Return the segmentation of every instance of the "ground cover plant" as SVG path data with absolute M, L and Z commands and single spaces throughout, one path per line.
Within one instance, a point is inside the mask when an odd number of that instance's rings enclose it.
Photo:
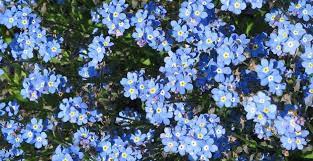
M 192 160 L 281 161 L 313 160 L 312 138 L 313 126 L 313 1 L 307 0 L 105 0 L 0 0 L 0 160 L 37 160 L 70 161 L 86 160 L 121 161 L 143 160 L 170 161 Z

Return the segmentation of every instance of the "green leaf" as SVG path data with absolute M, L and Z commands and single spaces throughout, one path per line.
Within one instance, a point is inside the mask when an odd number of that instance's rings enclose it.
M 248 23 L 245 33 L 247 35 L 249 35 L 254 25 L 254 24 L 255 23 L 252 22 Z
M 150 59 L 147 59 L 143 61 L 142 64 L 143 64 L 148 66 L 152 64 L 151 63 Z
M 313 152 L 310 153 L 312 154 L 307 154 L 303 157 L 306 159 L 313 159 Z

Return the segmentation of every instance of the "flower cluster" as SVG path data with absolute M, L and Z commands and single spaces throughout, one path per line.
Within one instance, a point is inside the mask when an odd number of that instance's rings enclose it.
M 84 158 L 84 154 L 83 151 L 93 150 L 97 152 L 96 160 L 118 160 L 133 161 L 142 159 L 142 151 L 145 145 L 151 141 L 149 141 L 153 136 L 153 131 L 149 131 L 149 132 L 145 134 L 138 130 L 132 134 L 123 136 L 124 137 L 106 135 L 101 138 L 99 138 L 97 134 L 93 132 L 91 132 L 86 128 L 81 128 L 76 132 L 74 133 L 73 140 L 73 144 L 67 147 L 58 146 L 55 150 L 55 152 L 52 158 L 53 161 L 74 160 L 80 160 Z
M 176 126 L 172 128 L 165 128 L 163 134 L 161 134 L 162 144 L 165 146 L 164 149 L 165 152 L 174 153 L 178 153 L 182 156 L 188 155 L 191 160 L 208 160 L 212 157 L 212 153 L 218 151 L 217 139 L 222 137 L 225 133 L 225 129 L 220 125 L 219 126 L 220 121 L 219 117 L 213 114 L 209 115 L 210 114 L 204 114 L 197 117 L 190 119 L 186 118 L 178 121 Z
M 165 102 L 166 103 L 159 102 L 157 103 L 151 104 L 147 104 L 145 108 L 146 114 L 146 116 L 152 124 L 162 124 L 169 125 L 171 120 L 173 119 L 177 120 L 176 121 L 181 119 L 186 112 L 184 103 L 178 103 L 172 104 Z
M 173 117 L 173 112 L 177 110 L 180 113 L 184 113 L 184 108 L 178 108 L 170 104 L 165 102 L 172 97 L 170 92 L 184 94 L 188 92 L 193 90 L 192 80 L 195 79 L 196 69 L 193 68 L 195 61 L 194 59 L 195 53 L 191 53 L 191 48 L 181 48 L 174 52 L 170 52 L 168 57 L 164 57 L 165 65 L 166 66 L 160 67 L 160 70 L 163 75 L 158 76 L 157 79 L 151 78 L 153 79 L 147 80 L 144 77 L 144 71 L 137 72 L 133 73 L 128 73 L 126 78 L 121 79 L 121 83 L 124 87 L 124 96 L 129 97 L 133 99 L 139 98 L 146 103 L 146 107 L 147 117 L 154 123 L 159 123 L 163 122 L 169 125 L 168 119 Z M 165 118 L 151 119 L 156 116 L 156 114 L 161 116 Z M 165 76 L 165 79 L 160 78 Z
M 282 146 L 288 150 L 303 149 L 306 144 L 307 146 L 307 136 L 309 135 L 309 131 L 308 131 L 303 128 L 304 124 L 304 119 L 295 113 L 295 109 L 290 108 L 289 110 L 287 105 L 287 108 L 284 115 L 282 113 L 280 117 L 279 115 L 275 121 L 274 125 L 280 138 L 280 140 L 282 144 Z
M 308 21 L 313 17 L 312 4 L 310 1 L 302 0 L 300 0 L 296 2 L 291 2 L 291 3 L 288 10 L 291 15 L 304 20 L 304 21 Z
M 44 94 L 54 94 L 56 93 L 61 94 L 65 92 L 69 92 L 70 91 L 70 87 L 68 85 L 68 81 L 66 77 L 58 74 L 56 74 L 52 71 L 45 69 L 42 70 L 39 66 L 36 65 L 34 70 L 33 71 L 28 77 L 23 80 L 23 88 L 21 91 L 21 95 L 25 98 L 27 98 L 32 101 L 36 101 Z
M 284 111 L 279 112 L 276 105 L 271 103 L 271 98 L 266 95 L 266 94 L 262 92 L 258 92 L 255 96 L 248 98 L 244 104 L 244 108 L 247 113 L 246 117 L 248 120 L 252 120 L 256 123 L 255 128 L 255 132 L 261 140 L 263 138 L 268 139 L 273 135 L 277 135 L 280 139 L 282 146 L 288 150 L 303 149 L 303 146 L 307 144 L 307 140 L 306 138 L 309 133 L 308 131 L 303 129 L 304 119 L 297 114 L 296 113 L 297 107 L 293 105 L 286 105 L 283 110 Z
M 183 0 L 181 4 L 174 4 L 169 0 L 165 2 L 151 1 L 144 3 L 133 1 L 130 6 L 125 0 L 110 0 L 95 9 L 91 8 L 101 2 L 95 1 L 90 5 L 84 5 L 88 1 L 76 2 L 57 0 L 58 5 L 44 6 L 56 2 L 40 3 L 30 0 L 0 0 L 0 85 L 3 89 L 0 98 L 0 125 L 1 131 L 0 160 L 33 160 L 29 155 L 38 154 L 40 159 L 51 153 L 50 159 L 56 161 L 89 160 L 120 160 L 124 161 L 145 160 L 176 160 L 180 156 L 190 160 L 209 160 L 213 158 L 219 160 L 283 160 L 294 150 L 296 155 L 310 158 L 310 148 L 304 149 L 311 144 L 310 136 L 312 119 L 313 91 L 313 20 L 312 1 L 308 0 L 275 1 L 261 0 Z M 147 56 L 159 57 L 156 62 L 145 63 L 136 55 L 127 49 L 118 49 L 129 45 L 132 49 L 140 49 L 148 52 Z M 77 46 L 73 46 L 71 37 L 76 34 L 87 39 Z M 60 28 L 65 29 L 70 28 L 63 38 L 58 35 Z M 141 63 L 151 67 L 162 64 L 153 71 L 149 68 L 141 69 Z M 60 8 L 61 13 L 66 12 L 69 16 L 52 13 L 56 8 Z M 80 21 L 72 24 L 62 24 L 62 22 Z M 118 65 L 106 66 L 112 62 L 118 62 Z M 264 22 L 255 19 L 263 16 Z M 41 18 L 36 13 L 46 16 Z M 84 34 L 77 33 L 84 29 Z
M 90 43 L 88 47 L 88 51 L 87 51 L 84 50 L 81 55 L 81 57 L 91 60 L 89 62 L 79 69 L 79 75 L 83 77 L 83 78 L 87 78 L 94 77 L 98 75 L 98 73 L 96 69 L 100 68 L 99 65 L 103 60 L 105 56 L 107 56 L 110 49 L 109 48 L 115 44 L 111 42 L 110 43 L 111 37 L 108 36 L 104 38 L 103 35 L 95 36 L 91 44 Z
M 19 106 L 16 101 L 11 101 L 7 103 L 1 102 L 0 105 L 0 116 L 8 115 L 6 116 L 11 117 L 13 116 L 18 114 L 17 113 L 19 112 Z
M 144 10 L 141 9 L 137 11 L 135 15 L 131 18 L 131 25 L 135 27 L 135 32 L 133 32 L 132 36 L 136 41 L 139 46 L 142 47 L 148 44 L 150 47 L 159 51 L 170 51 L 172 42 L 172 38 L 171 40 L 162 29 L 160 20 L 164 18 L 166 14 L 166 11 L 163 6 L 159 6 L 152 2 L 151 2 L 146 5 L 145 4 Z
M 129 5 L 125 3 L 125 0 L 112 0 L 109 4 L 105 3 L 104 2 L 102 7 L 98 8 L 96 12 L 92 12 L 92 21 L 96 23 L 101 23 L 107 27 L 108 29 L 108 33 L 114 35 L 118 36 L 122 36 L 126 29 L 130 28 L 130 22 L 125 11 Z
M 5 9 L 3 13 L 0 12 L 0 25 L 5 25 L 8 29 L 15 28 L 20 29 L 20 32 L 15 34 L 13 39 L 9 45 L 10 49 L 10 53 L 14 58 L 16 60 L 21 60 L 30 59 L 34 57 L 34 53 L 38 53 L 38 57 L 39 55 L 46 63 L 61 53 L 60 44 L 64 40 L 61 38 L 56 39 L 48 35 L 46 30 L 41 27 L 41 19 L 34 13 L 30 7 L 22 5 L 14 6 Z M 0 47 L 2 52 L 6 48 Z
M 262 8 L 263 4 L 268 0 L 221 0 L 222 5 L 221 10 L 228 11 L 229 11 L 235 14 L 239 14 L 244 10 L 245 10 L 248 4 L 250 4 L 252 9 L 261 8 Z
M 268 86 L 270 92 L 279 96 L 281 96 L 286 87 L 286 83 L 282 83 L 282 76 L 280 75 L 283 75 L 286 69 L 286 68 L 283 61 L 277 61 L 273 59 L 272 58 L 269 62 L 267 59 L 261 59 L 261 64 L 256 66 L 256 72 L 262 86 Z
M 81 97 L 73 97 L 75 98 L 71 98 L 67 99 L 68 98 L 63 99 L 61 105 L 60 103 L 59 109 L 61 110 L 58 114 L 58 118 L 62 119 L 63 123 L 64 122 L 76 123 L 78 125 L 80 125 L 88 123 L 88 122 L 93 123 L 99 121 L 101 121 L 102 114 L 100 113 L 96 110 L 89 110 L 87 104 L 83 102 Z
M 0 124 L 3 141 L 6 141 L 10 148 L 8 149 L 3 148 L 0 152 L 1 155 L 0 158 L 2 160 L 12 159 L 17 156 L 21 156 L 24 152 L 21 147 L 26 144 L 33 145 L 36 149 L 40 149 L 48 145 L 47 136 L 46 132 L 54 128 L 49 119 L 45 120 L 41 119 L 31 118 L 30 120 L 26 120 L 22 124 L 23 118 L 20 111 L 20 105 L 15 101 L 11 101 L 7 103 L 0 103 L 0 110 L 1 114 L 0 115 L 3 120 L 2 120 Z M 1 144 L 4 145 L 6 144 Z

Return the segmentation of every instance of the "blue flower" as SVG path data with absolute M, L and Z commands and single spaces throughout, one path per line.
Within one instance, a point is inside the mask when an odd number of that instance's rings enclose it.
M 267 51 L 265 46 L 264 43 L 265 38 L 267 38 L 267 34 L 263 32 L 263 33 L 260 34 L 255 37 L 254 38 L 250 43 L 250 47 L 248 51 L 249 51 L 252 57 L 262 57 L 267 55 L 268 53 L 268 51 Z
M 206 51 L 208 49 L 210 49 L 214 47 L 218 37 L 217 38 L 217 33 L 213 32 L 210 30 L 205 30 L 205 32 L 203 36 L 201 37 L 201 41 L 199 41 L 198 45 L 197 43 L 198 49 L 200 49 Z
M 135 15 L 131 18 L 131 25 L 138 27 L 144 27 L 146 20 L 146 19 L 148 16 L 148 12 L 147 10 L 143 10 L 141 9 L 137 11 Z
M 88 120 L 91 120 L 91 122 L 96 122 L 102 120 L 97 118 L 97 117 L 102 116 L 98 114 L 97 111 L 89 111 L 88 108 L 87 104 L 83 102 L 81 97 L 73 97 L 75 98 L 71 98 L 67 99 L 68 98 L 63 99 L 61 104 L 59 106 L 60 111 L 57 116 L 58 118 L 62 119 L 63 122 L 67 122 L 76 123 L 79 125 L 85 124 L 88 123 Z
M 47 145 L 48 143 L 47 138 L 46 140 L 47 136 L 45 132 L 41 132 L 41 133 L 36 134 L 35 139 L 35 147 L 39 149 L 42 148 L 42 147 Z
M 213 94 L 213 98 L 216 103 L 219 108 L 220 106 L 220 108 L 225 106 L 226 107 L 231 107 L 232 105 L 232 101 L 231 103 L 232 98 L 232 94 L 222 86 L 219 86 L 219 88 L 216 88 L 212 89 L 211 93 Z
M 224 45 L 220 47 L 216 50 L 218 54 L 217 58 L 217 62 L 220 64 L 222 64 L 229 65 L 232 61 L 234 59 L 234 55 L 232 51 L 230 51 L 230 49 L 225 45 Z
M 236 14 L 240 14 L 242 10 L 244 10 L 246 7 L 246 3 L 244 1 L 240 0 L 221 0 L 222 5 L 221 9 L 224 10 L 228 10 Z
M 18 22 L 17 20 L 18 18 L 16 14 L 17 9 L 15 6 L 10 9 L 6 9 L 4 13 L 2 18 L 0 19 L 2 19 L 1 22 L 0 20 L 1 24 L 5 25 L 8 29 L 10 29 L 15 26 L 16 26 Z
M 277 26 L 278 27 L 282 27 L 286 25 L 289 25 L 290 23 L 288 18 L 284 13 L 282 10 L 276 9 L 271 10 L 269 13 L 268 12 L 265 16 L 265 20 L 269 23 L 269 25 L 273 27 Z
M 35 133 L 30 129 L 24 129 L 20 132 L 22 132 L 22 137 L 25 141 L 27 143 L 33 144 L 35 140 L 34 141 Z
M 305 69 L 305 72 L 310 75 L 311 74 L 313 73 L 313 62 L 312 61 L 313 59 L 310 60 L 309 58 L 308 60 L 304 60 L 302 63 L 302 65 Z
M 42 120 L 42 119 L 37 120 L 36 118 L 32 118 L 31 120 L 31 124 L 29 124 L 29 127 L 32 131 L 40 133 L 40 131 L 41 133 L 43 129 Z
M 68 149 L 62 149 L 61 145 L 59 145 L 56 149 L 54 155 L 52 155 L 52 161 L 62 161 L 66 160 L 69 161 L 73 161 L 73 159 L 71 155 L 69 153 Z
M 167 105 L 165 105 L 161 102 L 159 102 L 152 105 L 147 105 L 145 108 L 146 113 L 147 111 L 146 117 L 152 122 L 150 123 L 156 124 L 160 124 L 165 123 L 163 124 L 168 125 L 170 124 L 170 120 L 173 116 L 173 111 L 167 107 L 169 106 Z
M 17 115 L 18 111 L 19 113 L 19 109 L 20 105 L 16 102 L 18 101 L 10 101 L 7 105 L 5 109 L 5 110 L 7 113 L 7 115 L 11 117 L 11 116 L 16 115 Z
M 283 51 L 287 53 L 289 53 L 293 55 L 297 52 L 296 51 L 298 48 L 300 44 L 299 41 L 298 41 L 293 38 L 289 38 L 283 45 Z
M 282 136 L 280 139 L 281 143 L 282 141 L 282 146 L 288 150 L 294 150 L 296 147 L 295 138 L 287 136 Z
M 246 0 L 246 2 L 251 4 L 251 8 L 255 9 L 258 8 L 262 8 L 263 4 L 265 1 L 263 0 Z
M 179 75 L 175 78 L 177 78 L 177 84 L 176 82 L 177 86 L 176 84 L 177 89 L 180 94 L 185 94 L 185 91 L 189 91 L 193 89 L 193 85 L 191 84 L 191 80 L 189 76 L 185 76 L 180 74 L 181 75 Z
M 6 50 L 7 46 L 7 45 L 4 41 L 0 35 L 0 50 L 2 53 Z
M 271 131 L 272 127 L 268 125 L 270 124 L 267 121 L 266 123 L 262 125 L 263 124 L 257 123 L 255 125 L 254 132 L 256 133 L 258 138 L 261 139 L 269 139 L 272 135 L 273 137 L 273 132 Z
M 206 11 L 205 13 L 204 6 L 201 4 L 192 4 L 193 15 L 192 15 L 194 19 L 197 19 L 195 20 L 200 21 L 202 19 L 208 18 L 207 17 L 208 15 Z
M 127 78 L 123 78 L 120 82 L 124 87 L 124 95 L 125 97 L 129 97 L 133 100 L 137 98 L 138 96 L 138 90 L 136 86 L 137 80 L 138 77 L 136 73 L 130 73 L 130 71 L 127 75 Z
M 104 139 L 102 140 L 101 141 L 98 146 L 98 151 L 99 149 L 100 153 L 101 156 L 105 156 L 111 153 L 112 152 L 112 148 L 111 148 L 112 146 L 110 142 Z
M 217 82 L 222 82 L 226 79 L 225 76 L 231 74 L 231 70 L 230 67 L 225 67 L 223 64 L 219 63 L 218 63 L 215 69 L 214 73 L 216 73 L 215 77 L 214 75 L 214 80 Z
M 86 128 L 81 127 L 78 131 L 74 133 L 73 141 L 74 145 L 79 145 L 85 148 L 96 147 L 97 138 L 99 138 L 94 134 L 96 133 L 91 132 Z
M 277 95 L 278 96 L 282 96 L 284 91 L 286 88 L 286 83 L 270 83 L 269 86 L 269 92 L 270 92 Z
M 177 42 L 181 42 L 186 41 L 186 40 L 188 36 L 188 29 L 186 25 L 180 25 L 180 22 L 172 21 L 171 20 L 171 25 L 173 29 L 172 34 L 172 35 L 175 39 Z
M 40 68 L 36 65 L 36 67 L 34 71 L 28 77 L 23 80 L 23 88 L 21 91 L 21 95 L 25 98 L 27 98 L 32 101 L 36 101 L 42 94 L 46 94 L 57 91 L 59 93 L 63 92 L 67 92 L 69 89 L 66 77 L 60 75 L 56 75 L 53 71 L 49 71 L 45 69 L 44 68 L 43 73 Z M 58 85 L 57 89 L 53 89 L 55 85 Z M 50 80 L 48 79 L 53 78 Z
M 94 66 L 85 66 L 87 67 L 83 67 L 79 68 L 79 72 L 78 72 L 81 77 L 86 78 L 94 77 L 98 76 L 98 72 L 96 70 Z
M 0 116 L 2 116 L 6 114 L 5 110 L 3 109 L 6 107 L 6 103 L 1 102 L 0 105 Z
M 218 120 L 215 115 L 210 115 L 206 114 L 204 115 L 200 115 L 199 117 L 195 117 L 190 120 L 186 118 L 179 121 L 175 127 L 171 128 L 168 127 L 164 129 L 164 133 L 161 134 L 161 139 L 164 146 L 164 151 L 170 153 L 178 153 L 182 156 L 188 155 L 189 158 L 193 160 L 204 159 L 208 159 L 212 157 L 212 152 L 216 152 L 218 149 L 215 142 L 215 139 L 220 137 L 226 131 L 222 126 L 218 125 L 219 121 L 214 122 L 214 120 Z

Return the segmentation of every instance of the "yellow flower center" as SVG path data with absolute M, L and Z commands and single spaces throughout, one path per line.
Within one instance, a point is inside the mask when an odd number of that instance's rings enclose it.
M 156 112 L 159 113 L 163 112 L 162 111 L 162 109 L 161 108 L 157 108 Z
M 295 8 L 296 7 L 298 9 L 302 7 L 302 5 L 300 4 L 296 4 Z
M 52 47 L 51 50 L 52 52 L 56 52 L 57 50 L 57 48 L 56 47 Z
M 268 73 L 269 71 L 269 67 L 264 67 L 263 70 L 264 73 Z
M 153 39 L 153 35 L 149 35 L 147 36 L 149 40 Z
M 227 52 L 226 51 L 223 55 L 223 56 L 225 59 L 229 57 L 229 53 Z
M 135 137 L 134 140 L 134 142 L 139 142 L 140 140 L 140 138 L 139 137 Z
M 301 144 L 301 140 L 300 139 L 296 139 L 296 143 L 299 144 Z
M 73 112 L 70 112 L 70 115 L 73 116 L 75 115 L 75 112 L 71 111 Z
M 152 88 L 148 91 L 152 94 L 154 94 L 156 92 L 156 88 Z
M 294 46 L 294 43 L 291 41 L 290 40 L 287 44 L 290 48 Z
M 108 150 L 108 146 L 106 145 L 102 147 L 103 151 L 107 151 Z
M 51 87 L 54 85 L 54 82 L 50 82 L 52 81 L 48 82 L 48 86 Z
M 111 28 L 114 29 L 115 29 L 116 25 L 115 27 L 115 24 L 111 24 Z
M 33 125 L 33 128 L 36 129 L 38 128 L 38 125 Z
M 185 81 L 180 81 L 180 86 L 183 87 L 187 84 L 186 83 Z
M 225 102 L 227 100 L 226 96 L 223 96 L 220 98 L 221 102 Z
M 211 44 L 213 42 L 212 39 L 208 38 L 206 42 L 209 44 Z
M 135 91 L 133 88 L 130 88 L 129 91 L 129 93 L 133 94 Z
M 14 21 L 14 19 L 13 18 L 9 18 L 9 23 L 13 23 Z
M 133 82 L 133 80 L 128 80 L 127 82 L 128 84 L 132 84 Z
M 198 16 L 199 16 L 201 12 L 199 11 L 195 11 L 195 15 Z
M 241 4 L 239 2 L 235 2 L 234 5 L 235 8 L 240 8 Z
M 178 31 L 178 35 L 181 36 L 182 36 L 184 32 L 182 31 Z
M 122 157 L 125 158 L 127 158 L 128 154 L 127 156 L 127 153 L 123 152 L 125 153 L 122 153 Z
M 254 44 L 253 47 L 254 50 L 258 49 L 258 44 Z
M 27 24 L 27 21 L 26 20 L 22 20 L 22 24 L 25 25 Z
M 200 133 L 197 135 L 199 139 L 202 139 L 203 138 L 203 134 L 201 133 Z
M 118 12 L 114 12 L 113 15 L 113 17 L 116 17 L 120 14 Z

